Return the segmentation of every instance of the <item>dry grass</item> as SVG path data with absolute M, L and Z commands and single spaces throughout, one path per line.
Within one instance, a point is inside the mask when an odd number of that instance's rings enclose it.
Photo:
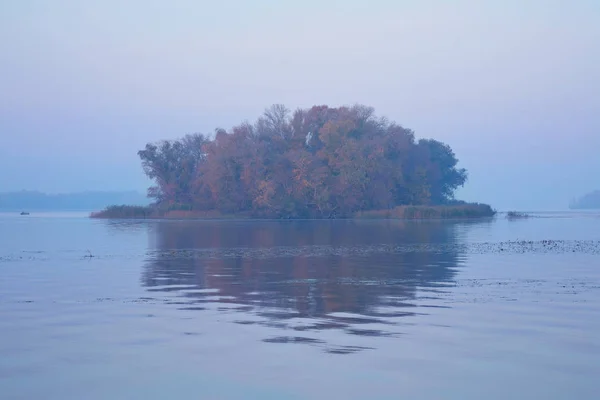
M 247 218 L 242 215 L 236 216 L 228 215 L 224 215 L 217 211 L 210 210 L 208 211 L 173 209 L 162 210 L 158 208 L 138 206 L 118 205 L 114 205 L 108 207 L 101 211 L 91 213 L 90 218 L 107 219 L 218 219 Z
M 113 205 L 106 207 L 103 211 L 95 212 L 91 213 L 90 217 L 93 218 L 138 218 L 142 219 L 151 217 L 156 211 L 150 207 L 146 206 Z
M 355 215 L 356 218 L 375 219 L 454 219 L 477 218 L 490 217 L 494 216 L 496 212 L 488 204 L 472 203 L 464 203 L 466 204 L 431 206 L 399 206 L 392 209 L 382 210 L 376 210 L 360 212 Z
M 405 219 L 409 220 L 430 219 L 466 219 L 492 217 L 496 213 L 489 205 L 477 203 L 459 203 L 459 204 L 435 206 L 399 206 L 392 209 L 363 211 L 355 214 L 352 218 L 365 219 Z M 248 213 L 225 215 L 213 210 L 206 211 L 178 209 L 163 210 L 153 207 L 114 205 L 101 211 L 92 213 L 90 218 L 121 219 L 246 219 L 251 217 Z

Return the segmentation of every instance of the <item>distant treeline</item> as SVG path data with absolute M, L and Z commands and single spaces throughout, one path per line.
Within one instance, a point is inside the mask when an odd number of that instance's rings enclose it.
M 212 211 L 225 215 L 273 218 L 343 218 L 371 210 L 390 210 L 404 205 L 425 206 L 456 204 L 453 193 L 467 181 L 467 170 L 457 167 L 457 159 L 450 146 L 432 139 L 416 140 L 413 131 L 375 115 L 373 108 L 360 105 L 335 108 L 320 105 L 291 112 L 282 105 L 273 105 L 253 124 L 243 123 L 229 130 L 217 129 L 213 139 L 201 134 L 187 135 L 181 139 L 150 143 L 138 153 L 145 172 L 156 184 L 147 190 L 156 210 L 170 210 L 203 212 Z
M 581 197 L 581 198 L 573 200 L 570 204 L 570 209 L 600 209 L 600 190 L 596 190 Z
M 0 210 L 9 210 L 30 211 L 34 210 L 45 211 L 57 211 L 61 210 L 80 211 L 88 211 L 106 207 L 106 205 L 127 203 L 128 204 L 147 205 L 150 201 L 142 194 L 133 191 L 123 192 L 110 192 L 94 191 L 74 193 L 54 194 L 48 194 L 36 191 L 18 191 L 20 192 L 0 193 Z

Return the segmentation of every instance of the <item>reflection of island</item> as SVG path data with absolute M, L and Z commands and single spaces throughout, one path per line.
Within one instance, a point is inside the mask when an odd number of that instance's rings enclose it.
M 296 317 L 325 318 L 329 313 L 340 312 L 359 314 L 372 317 L 388 315 L 391 306 L 396 316 L 410 312 L 419 289 L 444 286 L 452 281 L 459 258 L 458 246 L 452 246 L 455 242 L 455 226 L 448 223 L 410 223 L 398 221 L 303 221 L 286 222 L 182 221 L 151 224 L 152 249 L 141 283 L 152 290 L 177 292 L 189 302 L 203 302 L 207 297 L 207 291 L 189 289 L 213 289 L 220 297 L 219 303 L 230 302 L 253 307 L 254 312 L 261 314 L 261 309 L 276 308 L 292 311 Z M 444 251 L 435 250 L 442 244 Z

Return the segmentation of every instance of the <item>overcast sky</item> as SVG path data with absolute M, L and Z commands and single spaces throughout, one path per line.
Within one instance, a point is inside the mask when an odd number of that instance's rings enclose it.
M 253 120 L 269 105 L 282 102 L 292 109 L 320 104 L 335 106 L 362 103 L 416 132 L 417 137 L 432 137 L 450 144 L 471 177 L 459 197 L 488 202 L 500 209 L 565 209 L 570 198 L 600 187 L 600 2 L 596 0 L 465 0 L 272 1 L 129 0 L 21 0 L 0 2 L 0 191 L 31 189 L 53 192 L 88 190 L 145 190 L 147 183 L 136 154 L 147 142 L 197 132 L 209 133 L 245 120 Z

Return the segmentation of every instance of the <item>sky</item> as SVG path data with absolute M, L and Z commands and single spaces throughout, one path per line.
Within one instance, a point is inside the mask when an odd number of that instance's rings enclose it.
M 499 210 L 565 210 L 570 199 L 600 187 L 600 3 L 596 0 L 390 0 L 300 1 L 102 0 L 21 0 L 0 2 L 0 192 L 27 189 L 54 193 L 87 190 L 144 190 L 149 185 L 136 154 L 146 143 L 197 132 L 212 133 L 216 127 L 228 128 L 244 120 L 254 121 L 270 104 L 282 103 L 291 109 L 323 104 L 334 106 L 363 104 L 375 107 L 376 113 L 415 131 L 417 137 L 435 138 L 451 145 L 470 177 L 456 197 L 490 203 Z

